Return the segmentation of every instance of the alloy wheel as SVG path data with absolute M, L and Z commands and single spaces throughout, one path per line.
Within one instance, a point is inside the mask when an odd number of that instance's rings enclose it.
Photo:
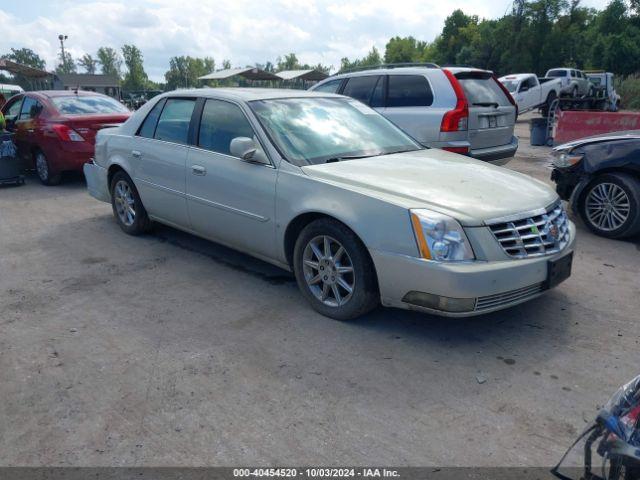
M 136 214 L 135 207 L 135 200 L 130 186 L 125 180 L 119 180 L 114 187 L 114 198 L 116 211 L 121 222 L 126 226 L 130 226 L 134 223 Z
M 622 226 L 628 219 L 630 212 L 630 200 L 624 189 L 613 183 L 599 183 L 590 190 L 585 201 L 585 208 L 588 220 L 599 229 L 608 232 L 616 230 Z
M 348 253 L 341 243 L 329 236 L 321 235 L 310 240 L 303 251 L 303 272 L 308 287 L 315 297 L 327 306 L 338 307 L 347 303 L 352 297 L 355 286 L 355 279 L 353 263 Z

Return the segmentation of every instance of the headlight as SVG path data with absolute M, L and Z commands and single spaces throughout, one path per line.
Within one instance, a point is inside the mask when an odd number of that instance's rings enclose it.
M 579 154 L 573 153 L 569 151 L 552 151 L 553 159 L 552 161 L 553 165 L 559 168 L 566 168 L 574 165 L 581 161 L 583 157 L 583 154 Z
M 422 258 L 439 261 L 462 261 L 475 259 L 472 249 L 461 225 L 454 219 L 446 215 L 423 209 L 410 210 L 411 220 L 419 251 Z

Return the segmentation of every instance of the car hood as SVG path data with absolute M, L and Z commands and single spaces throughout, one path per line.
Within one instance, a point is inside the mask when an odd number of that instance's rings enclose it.
M 560 151 L 569 150 L 584 145 L 601 142 L 621 140 L 637 139 L 640 140 L 640 130 L 631 130 L 627 131 L 622 131 L 605 133 L 574 140 L 554 147 L 553 151 Z
M 468 226 L 481 225 L 490 220 L 547 207 L 559 198 L 557 194 L 545 184 L 528 176 L 467 157 L 439 150 L 425 150 L 343 161 L 302 167 L 303 172 L 313 178 L 335 184 L 408 208 L 428 208 L 451 216 Z

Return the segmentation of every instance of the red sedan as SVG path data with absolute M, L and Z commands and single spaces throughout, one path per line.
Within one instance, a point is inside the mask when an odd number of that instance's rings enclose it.
M 19 154 L 31 168 L 35 168 L 42 183 L 46 185 L 54 185 L 60 182 L 61 173 L 65 171 L 82 171 L 83 166 L 94 154 L 95 135 L 99 129 L 126 121 L 132 113 L 126 107 L 111 97 L 93 92 L 81 91 L 39 91 L 20 94 L 11 98 L 2 109 L 7 122 L 7 129 L 15 133 L 15 141 Z

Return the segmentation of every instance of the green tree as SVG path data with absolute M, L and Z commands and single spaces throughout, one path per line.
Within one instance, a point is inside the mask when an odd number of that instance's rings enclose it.
M 21 48 L 19 49 L 11 48 L 11 53 L 2 56 L 2 58 L 34 68 L 44 70 L 46 66 L 45 61 L 36 53 L 32 50 L 28 48 Z
M 130 91 L 135 90 L 143 90 L 147 88 L 149 84 L 149 79 L 144 69 L 142 53 L 139 48 L 134 45 L 124 45 L 122 48 L 122 53 L 127 71 L 124 76 L 123 85 L 123 89 Z
M 97 54 L 98 61 L 101 66 L 101 73 L 107 75 L 111 75 L 121 79 L 121 75 L 122 61 L 117 51 L 110 47 L 102 47 L 98 49 Z
M 215 70 L 215 63 L 214 59 L 210 57 L 202 58 L 195 58 L 188 56 L 179 56 L 170 58 L 170 69 L 165 73 L 166 87 L 171 90 L 178 88 L 185 88 L 194 87 L 199 84 L 198 78 Z
M 62 51 L 58 56 L 59 58 L 59 62 L 56 68 L 56 73 L 65 74 L 76 73 L 77 69 L 76 70 L 76 65 L 71 54 L 66 50 L 63 57 Z
M 95 74 L 97 69 L 98 60 L 89 54 L 84 54 L 77 62 L 78 66 L 84 69 L 87 74 Z

